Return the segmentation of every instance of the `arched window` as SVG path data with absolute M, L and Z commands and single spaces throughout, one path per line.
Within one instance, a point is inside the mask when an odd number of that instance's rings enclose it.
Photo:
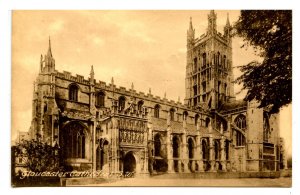
M 156 106 L 155 104 L 154 111 L 154 116 L 155 118 L 159 118 L 160 107 L 161 106 L 157 104 Z
M 86 137 L 85 133 L 84 128 L 81 124 L 77 123 L 71 123 L 64 128 L 64 141 L 63 139 L 65 152 L 67 158 L 85 158 L 85 149 Z
M 125 98 L 126 97 L 123 96 L 119 97 L 118 104 L 119 102 L 119 107 L 118 105 L 119 111 L 123 111 L 125 108 Z
M 245 116 L 241 114 L 237 116 L 234 122 L 236 126 L 242 130 L 245 130 L 246 128 L 246 116 Z
M 235 125 L 240 129 L 244 131 L 245 131 L 246 127 L 246 116 L 245 116 L 241 114 L 239 115 L 238 115 L 234 121 Z M 243 134 L 241 132 L 237 131 L 236 132 L 236 146 L 244 146 L 245 144 L 245 138 Z
M 229 142 L 227 139 L 225 142 L 225 154 L 226 160 L 229 160 Z
M 174 108 L 171 108 L 170 111 L 170 120 L 173 121 L 174 121 L 174 116 L 175 112 Z
M 194 158 L 194 143 L 192 138 L 189 138 L 188 141 L 188 151 L 189 157 L 190 159 Z
M 183 120 L 186 121 L 188 116 L 188 112 L 186 111 L 184 111 L 183 114 Z
M 195 116 L 195 125 L 197 125 L 199 119 L 199 115 L 197 113 Z
M 194 71 L 197 71 L 197 58 L 194 58 Z
M 215 160 L 219 160 L 220 158 L 220 145 L 218 140 L 213 141 L 215 142 L 215 148 L 214 146 L 215 152 Z
M 203 160 L 209 160 L 209 149 L 206 141 L 203 139 L 202 142 L 202 156 Z
M 96 107 L 104 107 L 105 105 L 105 96 L 104 92 L 100 91 L 102 92 L 98 92 L 96 95 L 96 99 L 95 103 Z
M 236 132 L 236 146 L 245 146 L 245 138 L 241 132 L 237 131 Z
M 141 99 L 138 103 L 138 111 L 141 112 L 142 112 L 142 107 L 144 103 Z
M 178 137 L 176 136 L 174 136 L 172 140 L 173 152 L 173 158 L 179 158 L 179 153 L 180 141 Z
M 226 61 L 226 55 L 224 55 L 223 58 L 223 67 L 226 68 L 227 68 Z
M 221 57 L 219 51 L 217 54 L 217 65 L 221 65 Z
M 263 140 L 264 142 L 268 142 L 271 134 L 270 130 L 269 117 L 268 113 L 266 112 L 264 112 L 263 115 Z
M 161 138 L 160 134 L 156 134 L 154 138 L 154 151 L 155 149 L 154 154 L 156 156 L 161 156 Z
M 206 64 L 206 53 L 203 53 L 202 56 L 203 63 L 202 64 L 205 68 Z
M 205 121 L 205 127 L 209 127 L 210 123 L 210 119 L 207 117 Z
M 181 164 L 178 160 L 177 158 L 181 157 L 180 156 L 180 141 L 178 137 L 177 136 L 173 136 L 172 141 L 173 154 L 174 162 L 174 170 L 175 172 L 179 172 L 181 165 L 179 164 Z
M 78 101 L 78 86 L 75 84 L 71 84 L 69 87 L 69 100 L 74 101 Z

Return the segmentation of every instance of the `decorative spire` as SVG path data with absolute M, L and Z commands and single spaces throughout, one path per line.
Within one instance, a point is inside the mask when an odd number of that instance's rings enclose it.
M 51 44 L 50 35 L 49 38 L 49 43 L 47 56 L 50 57 L 52 57 Z
M 40 72 L 44 71 L 43 70 L 43 55 L 41 53 L 40 62 Z
M 228 38 L 228 40 L 231 36 L 230 33 L 231 35 L 230 31 L 231 33 L 232 28 L 229 21 L 229 13 L 227 13 L 227 19 L 226 24 L 224 28 L 224 36 Z
M 164 99 L 166 99 L 166 91 L 164 94 Z
M 216 26 L 216 22 L 217 16 L 214 11 L 215 10 L 211 10 L 209 15 L 208 16 L 208 33 L 210 34 L 214 34 L 217 28 Z
M 178 102 L 180 102 L 180 96 L 178 96 Z
M 194 42 L 195 32 L 194 28 L 193 27 L 192 21 L 192 17 L 190 17 L 190 21 L 189 28 L 187 31 L 187 46 L 188 48 L 192 46 Z
M 189 29 L 192 30 L 193 30 L 192 19 L 192 17 L 190 17 L 190 24 Z
M 229 13 L 227 13 L 227 17 L 226 26 L 230 26 L 229 15 Z
M 151 88 L 149 88 L 149 94 L 151 94 Z
M 131 85 L 131 90 L 134 90 L 134 86 L 133 81 Z
M 90 77 L 92 84 L 94 81 L 94 72 L 93 65 L 91 65 Z
M 113 86 L 114 84 L 114 78 L 112 76 L 111 83 Z

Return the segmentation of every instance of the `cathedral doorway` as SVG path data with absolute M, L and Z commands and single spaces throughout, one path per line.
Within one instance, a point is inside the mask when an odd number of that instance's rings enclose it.
M 123 171 L 124 175 L 126 175 L 134 173 L 136 170 L 136 160 L 132 152 L 128 152 L 125 156 L 123 162 L 124 162 Z

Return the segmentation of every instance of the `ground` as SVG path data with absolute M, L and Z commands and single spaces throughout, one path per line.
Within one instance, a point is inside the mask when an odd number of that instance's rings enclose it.
M 284 177 L 271 179 L 267 178 L 268 179 L 252 178 L 245 178 L 223 179 L 193 179 L 189 178 L 185 179 L 179 178 L 181 179 L 174 179 L 158 178 L 153 177 L 149 178 L 127 178 L 116 181 L 115 182 L 98 184 L 90 184 L 86 186 L 183 186 L 181 187 L 188 186 L 202 186 L 215 187 L 219 186 L 224 187 L 263 187 L 291 187 L 292 183 L 292 177 Z

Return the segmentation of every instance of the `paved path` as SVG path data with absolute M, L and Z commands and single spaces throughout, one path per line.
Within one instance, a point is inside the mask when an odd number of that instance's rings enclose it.
M 217 179 L 189 179 L 191 178 L 183 179 L 167 179 L 157 178 L 147 178 L 146 179 L 140 178 L 128 178 L 117 181 L 111 183 L 93 184 L 87 186 L 179 186 L 181 187 L 186 186 L 219 187 L 217 186 L 224 187 L 280 187 L 291 187 L 292 183 L 292 178 L 281 178 L 269 179 L 251 178 Z

